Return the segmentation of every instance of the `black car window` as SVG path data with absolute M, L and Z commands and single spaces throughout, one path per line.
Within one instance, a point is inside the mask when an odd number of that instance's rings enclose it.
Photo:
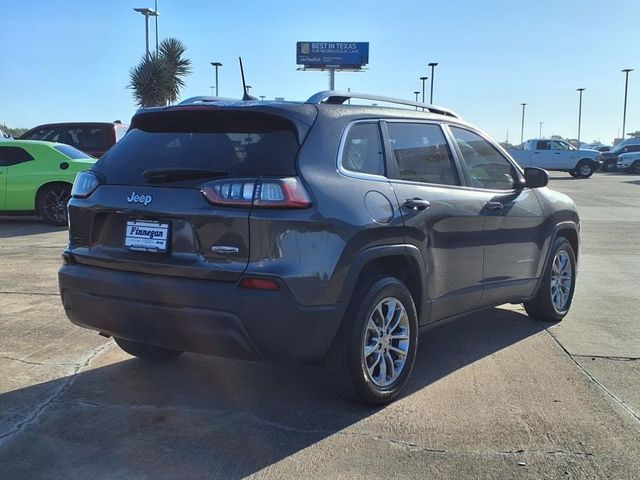
M 550 141 L 538 141 L 536 147 L 537 150 L 549 150 L 550 148 Z
M 459 179 L 452 155 L 441 128 L 440 125 L 419 123 L 403 123 L 389 122 L 387 125 L 389 140 L 398 168 L 398 178 L 404 180 L 447 185 L 459 185 Z
M 221 175 L 234 176 L 295 176 L 297 171 L 295 163 L 299 147 L 293 126 L 282 117 L 252 112 L 196 111 L 177 111 L 146 114 L 136 120 L 127 134 L 110 148 L 95 165 L 93 169 L 103 175 L 109 184 L 146 184 L 147 180 L 142 173 L 150 169 L 189 169 L 215 171 Z
M 379 128 L 377 123 L 359 123 L 352 126 L 349 130 L 345 141 L 342 158 L 342 166 L 347 170 L 360 173 L 379 175 L 385 174 L 382 146 Z
M 514 188 L 519 177 L 514 166 L 487 141 L 479 135 L 468 130 L 452 126 L 450 128 L 467 168 L 470 186 L 481 188 L 504 190 L 510 190 Z
M 71 159 L 91 159 L 92 157 L 81 151 L 69 145 L 61 144 L 62 145 L 57 145 L 53 147 L 53 148 L 61 153 Z
M 60 142 L 61 140 L 62 132 L 60 128 L 54 127 L 43 127 L 28 133 L 21 137 L 21 139 L 32 140 L 37 140 L 55 142 Z
M 636 152 L 640 151 L 640 145 L 629 145 L 626 150 L 626 152 Z
M 34 160 L 34 157 L 25 150 L 23 148 L 11 146 L 0 146 L 0 166 L 10 166 L 22 163 L 29 161 Z

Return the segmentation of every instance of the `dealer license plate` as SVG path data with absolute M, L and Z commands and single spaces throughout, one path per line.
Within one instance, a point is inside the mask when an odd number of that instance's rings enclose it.
M 162 253 L 167 252 L 168 247 L 169 229 L 169 224 L 152 221 L 129 220 L 126 225 L 125 238 L 125 246 L 131 250 L 138 251 Z

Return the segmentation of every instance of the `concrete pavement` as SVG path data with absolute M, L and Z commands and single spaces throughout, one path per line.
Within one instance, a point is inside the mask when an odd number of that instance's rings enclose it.
M 159 478 L 449 478 L 640 478 L 640 347 L 637 324 L 637 239 L 640 233 L 639 177 L 630 175 L 598 174 L 588 180 L 575 180 L 561 174 L 553 177 L 551 187 L 568 193 L 577 201 L 583 220 L 583 247 L 578 288 L 572 311 L 565 321 L 550 328 L 529 319 L 518 305 L 494 309 L 434 329 L 422 337 L 415 370 L 406 395 L 392 405 L 375 410 L 345 403 L 335 397 L 323 368 L 316 366 L 249 363 L 188 354 L 171 363 L 152 364 L 127 356 L 110 341 L 68 323 L 57 296 L 56 271 L 67 232 L 22 219 L 0 220 L 0 388 L 0 478 L 128 479 Z

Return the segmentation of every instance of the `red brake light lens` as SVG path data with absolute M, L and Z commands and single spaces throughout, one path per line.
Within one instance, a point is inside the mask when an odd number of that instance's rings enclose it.
M 275 291 L 279 290 L 278 284 L 275 280 L 271 279 L 263 278 L 244 278 L 240 283 L 241 288 L 257 290 Z
M 207 200 L 214 205 L 233 206 L 253 206 L 257 208 L 307 208 L 312 205 L 310 198 L 300 180 L 296 177 L 288 177 L 284 178 L 238 179 L 228 179 L 209 182 L 202 187 L 201 191 Z

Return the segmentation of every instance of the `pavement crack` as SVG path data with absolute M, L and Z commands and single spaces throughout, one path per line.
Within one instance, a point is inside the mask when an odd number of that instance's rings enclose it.
M 65 367 L 75 367 L 79 364 L 63 363 L 50 363 L 30 361 L 22 359 L 4 355 L 3 354 L 0 358 L 29 365 L 42 366 Z
M 640 414 L 635 411 L 597 379 L 580 364 L 574 357 L 559 341 L 547 327 L 545 330 L 550 337 L 565 353 L 584 374 L 616 403 L 630 414 L 636 421 L 640 422 Z
M 598 359 L 602 359 L 616 361 L 635 361 L 640 360 L 640 357 L 633 357 L 617 356 L 595 355 L 573 354 L 575 355 L 570 355 L 573 357 Z
M 60 294 L 56 292 L 57 293 L 41 292 L 32 292 L 12 291 L 0 291 L 0 294 L 13 295 L 26 295 L 47 296 L 54 296 L 58 297 Z
M 58 389 L 47 398 L 35 405 L 33 409 L 26 419 L 9 428 L 9 430 L 0 434 L 0 445 L 23 430 L 27 426 L 37 421 L 40 416 L 47 410 L 50 405 L 59 400 L 73 383 L 77 377 L 77 375 L 82 369 L 87 367 L 97 356 L 110 346 L 109 341 L 89 352 L 82 361 L 74 366 L 74 370 L 66 379 Z

